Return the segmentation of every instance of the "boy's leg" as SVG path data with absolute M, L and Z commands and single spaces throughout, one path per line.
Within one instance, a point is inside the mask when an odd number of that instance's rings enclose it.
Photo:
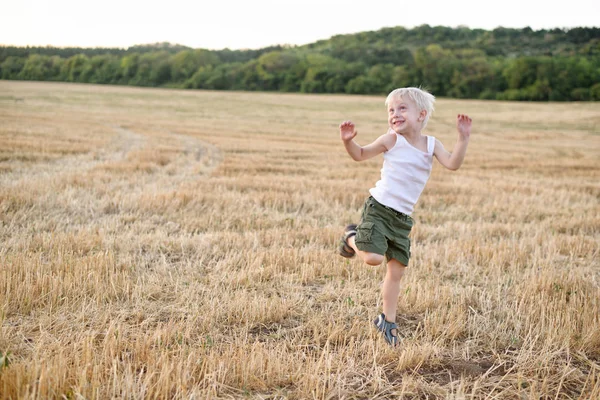
M 383 304 L 383 312 L 386 316 L 386 320 L 390 322 L 395 322 L 399 293 L 400 295 L 400 283 L 405 271 L 406 266 L 394 258 L 387 261 L 386 270 L 386 275 L 382 286 Z
M 348 244 L 365 263 L 374 266 L 380 265 L 384 259 L 384 255 L 382 255 L 375 253 L 366 252 L 359 250 L 355 243 L 355 236 L 351 236 L 347 241 Z
M 386 265 L 386 275 L 384 280 L 382 289 L 383 301 L 383 313 L 378 316 L 374 321 L 375 326 L 383 334 L 385 339 L 389 344 L 394 346 L 398 344 L 398 330 L 395 321 L 399 293 L 400 291 L 400 282 L 404 273 L 406 266 L 395 259 L 389 259 Z

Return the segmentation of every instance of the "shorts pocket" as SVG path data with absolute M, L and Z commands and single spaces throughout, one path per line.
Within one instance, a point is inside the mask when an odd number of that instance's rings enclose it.
M 368 243 L 372 241 L 372 237 L 374 228 L 374 223 L 372 222 L 362 222 L 357 228 L 357 232 L 355 240 L 355 242 L 366 243 Z

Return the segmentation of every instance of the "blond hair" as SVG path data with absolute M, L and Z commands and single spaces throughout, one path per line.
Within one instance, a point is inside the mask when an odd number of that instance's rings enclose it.
M 419 111 L 426 110 L 426 115 L 422 124 L 423 129 L 426 126 L 430 116 L 434 110 L 435 97 L 424 89 L 413 87 L 409 87 L 405 88 L 398 88 L 389 93 L 385 102 L 386 108 L 391 100 L 398 98 L 410 99 L 417 107 Z

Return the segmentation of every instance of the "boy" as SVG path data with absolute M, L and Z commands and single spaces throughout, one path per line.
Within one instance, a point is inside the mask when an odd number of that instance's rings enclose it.
M 457 171 L 464 159 L 471 131 L 472 120 L 467 115 L 459 114 L 457 120 L 458 139 L 451 154 L 446 150 L 440 141 L 431 136 L 421 134 L 433 110 L 434 96 L 419 88 L 410 87 L 396 89 L 389 94 L 385 103 L 388 110 L 389 131 L 371 143 L 361 148 L 353 139 L 358 135 L 354 125 L 350 120 L 340 124 L 340 136 L 349 155 L 356 161 L 364 161 L 384 152 L 384 160 L 380 179 L 370 191 L 371 196 L 365 201 L 360 225 L 347 225 L 338 251 L 343 257 L 350 258 L 357 254 L 366 264 L 377 266 L 386 258 L 386 274 L 382 288 L 383 311 L 374 322 L 389 344 L 396 345 L 398 341 L 395 320 L 401 279 L 410 259 L 410 240 L 408 236 L 413 225 L 411 213 L 429 177 L 432 168 L 433 156 L 446 168 Z

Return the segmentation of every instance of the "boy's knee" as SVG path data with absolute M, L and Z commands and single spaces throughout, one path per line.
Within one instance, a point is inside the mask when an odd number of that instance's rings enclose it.
M 379 254 L 373 253 L 365 253 L 363 259 L 366 264 L 374 266 L 380 265 L 384 260 L 384 256 Z

